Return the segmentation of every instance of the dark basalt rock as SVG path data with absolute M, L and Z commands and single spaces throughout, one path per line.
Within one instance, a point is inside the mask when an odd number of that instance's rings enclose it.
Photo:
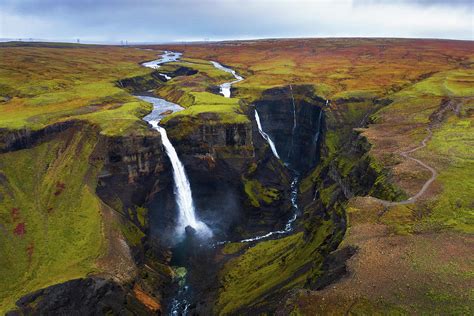
M 197 232 L 196 229 L 195 229 L 191 226 L 186 226 L 185 228 L 185 232 L 187 236 L 187 237 L 191 237 L 191 238 L 195 236 Z
M 103 167 L 99 175 L 99 183 L 96 191 L 103 201 L 109 205 L 114 206 L 115 201 L 120 200 L 123 209 L 126 210 L 137 205 L 143 205 L 150 195 L 165 188 L 172 185 L 169 180 L 171 178 L 170 167 L 162 149 L 161 136 L 157 133 L 151 133 L 150 135 L 144 136 L 104 137 L 91 158 L 91 160 L 96 160 L 104 159 L 103 163 Z
M 17 309 L 9 312 L 5 315 L 11 316 L 22 315 L 131 315 L 148 315 L 153 314 L 150 310 L 134 297 L 130 290 L 110 280 L 98 278 L 86 278 L 73 280 L 60 284 L 51 286 L 26 295 L 16 302 Z
M 220 94 L 220 86 L 213 86 L 215 85 L 208 87 L 207 91 L 214 94 Z
M 263 130 L 268 134 L 275 144 L 278 153 L 281 159 L 293 169 L 303 174 L 315 166 L 319 162 L 320 136 L 321 132 L 324 127 L 324 116 L 322 112 L 322 107 L 326 101 L 312 95 L 312 88 L 304 86 L 293 86 L 291 90 L 289 86 L 267 90 L 263 95 L 262 99 L 254 103 L 260 118 Z
M 172 77 L 179 76 L 190 76 L 198 73 L 198 71 L 194 69 L 182 66 L 181 66 L 171 73 L 167 74 Z
M 133 77 L 129 78 L 121 79 L 116 82 L 116 85 L 120 88 L 128 90 L 129 92 L 133 92 L 135 93 L 145 91 L 156 88 L 163 83 L 167 81 L 165 77 L 161 75 L 158 71 L 154 71 L 151 73 L 146 75 Z
M 52 137 L 56 134 L 71 128 L 80 128 L 87 125 L 79 121 L 72 120 L 49 125 L 42 129 L 34 131 L 26 128 L 17 130 L 13 130 L 2 128 L 0 128 L 0 153 L 14 151 L 32 147 L 36 144 Z
M 334 251 L 327 256 L 324 261 L 321 270 L 321 277 L 317 279 L 314 283 L 309 285 L 310 288 L 316 290 L 320 290 L 333 283 L 341 279 L 349 274 L 347 267 L 347 261 L 356 253 L 357 249 L 351 246 L 348 246 L 341 249 Z

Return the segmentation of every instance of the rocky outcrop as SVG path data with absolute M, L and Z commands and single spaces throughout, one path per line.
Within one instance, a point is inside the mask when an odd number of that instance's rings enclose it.
M 138 76 L 117 80 L 115 84 L 119 87 L 133 93 L 142 93 L 142 92 L 157 88 L 167 81 L 166 77 L 158 71 L 155 70 L 150 73 L 145 75 Z M 167 72 L 166 75 L 170 77 L 183 76 L 190 76 L 196 74 L 198 71 L 190 68 L 181 66 L 182 67 L 178 67 L 171 72 Z
M 190 68 L 188 67 L 180 66 L 172 72 L 171 71 L 168 75 L 171 77 L 180 76 L 190 76 L 198 73 L 199 72 L 195 69 Z
M 132 294 L 131 290 L 124 287 L 110 280 L 98 278 L 85 278 L 70 281 L 42 289 L 27 295 L 20 299 L 17 303 L 17 309 L 7 313 L 8 316 L 25 315 L 113 315 L 121 314 L 148 315 L 154 314 L 158 315 L 158 313 L 143 303 Z
M 75 127 L 79 127 L 83 125 L 83 122 L 71 120 L 71 121 L 62 122 L 49 125 L 41 129 L 35 130 L 24 128 L 15 130 L 0 128 L 0 153 L 18 150 L 31 147 L 40 142 L 45 140 L 45 139 L 70 128 Z
M 121 79 L 116 81 L 116 85 L 120 88 L 127 90 L 127 91 L 135 93 L 149 90 L 154 89 L 161 85 L 162 83 L 166 81 L 166 78 L 157 71 L 154 71 L 150 73 L 145 75 L 128 78 Z
M 184 118 L 178 116 L 166 122 L 166 127 L 170 138 L 176 141 L 175 147 L 178 147 L 184 155 L 191 155 L 195 154 L 204 155 L 209 154 L 215 157 L 219 156 L 226 159 L 234 153 L 237 158 L 248 158 L 253 156 L 252 145 L 252 126 L 250 122 L 244 123 L 225 123 L 221 122 L 219 115 L 212 113 L 202 113 L 195 117 L 182 119 Z

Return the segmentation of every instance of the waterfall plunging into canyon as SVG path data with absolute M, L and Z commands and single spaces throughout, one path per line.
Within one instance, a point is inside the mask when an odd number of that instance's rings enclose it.
M 158 125 L 163 116 L 166 111 L 179 111 L 183 109 L 178 105 L 159 98 L 148 96 L 137 96 L 141 99 L 154 105 L 153 111 L 148 115 L 144 119 L 150 123 L 160 134 L 165 151 L 169 158 L 173 169 L 174 189 L 175 196 L 178 209 L 178 223 L 176 230 L 179 239 L 184 238 L 185 231 L 188 226 L 192 227 L 200 237 L 206 238 L 212 236 L 212 232 L 206 224 L 198 219 L 196 215 L 190 184 L 186 174 L 184 166 L 180 160 L 174 147 L 170 141 L 164 128 Z
M 156 124 L 156 129 L 160 132 L 163 145 L 172 165 L 173 171 L 173 176 L 175 187 L 175 195 L 179 211 L 178 224 L 177 230 L 180 235 L 184 234 L 186 227 L 190 226 L 195 229 L 200 236 L 204 237 L 208 237 L 212 236 L 212 232 L 205 223 L 197 219 L 194 206 L 190 184 L 183 165 L 180 160 L 175 149 L 169 140 L 165 129 L 157 125 Z
M 319 128 L 315 135 L 313 139 L 313 144 L 317 144 L 317 143 L 319 140 L 320 133 L 320 129 Z M 322 116 L 323 111 L 321 110 L 319 114 L 318 121 L 318 126 L 322 125 L 321 124 Z M 328 102 L 326 99 L 326 103 Z

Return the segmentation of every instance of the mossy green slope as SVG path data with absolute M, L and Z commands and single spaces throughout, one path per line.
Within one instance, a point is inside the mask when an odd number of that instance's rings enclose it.
M 13 306 L 14 301 L 23 295 L 38 289 L 74 278 L 81 277 L 96 271 L 95 262 L 104 250 L 104 238 L 101 227 L 102 223 L 99 200 L 95 194 L 96 176 L 101 164 L 92 165 L 88 160 L 97 142 L 96 131 L 85 128 L 63 132 L 53 139 L 28 149 L 18 150 L 0 155 L 0 249 L 0 311 L 4 312 Z
M 296 287 L 301 287 L 307 283 L 309 279 L 315 278 L 319 275 L 323 257 L 317 250 L 321 251 L 324 241 L 334 228 L 331 221 L 320 221 L 317 233 L 308 240 L 302 232 L 276 240 L 264 241 L 247 250 L 241 255 L 226 263 L 220 278 L 222 287 L 215 309 L 217 313 L 223 315 L 236 313 L 243 308 L 257 307 L 262 303 L 268 304 L 267 296 Z

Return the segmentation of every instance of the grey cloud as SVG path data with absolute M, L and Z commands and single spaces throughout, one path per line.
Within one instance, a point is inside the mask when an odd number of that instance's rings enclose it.
M 0 4 L 0 37 L 36 37 L 56 39 L 71 39 L 75 37 L 92 40 L 166 41 L 188 39 L 200 40 L 204 38 L 219 39 L 304 36 L 386 36 L 409 37 L 418 36 L 472 39 L 472 6 L 469 1 L 460 0 L 450 1 L 451 5 L 444 1 L 415 0 L 415 5 L 413 1 L 401 0 L 340 0 L 336 1 L 282 0 L 206 0 L 202 1 L 192 0 L 85 0 L 81 1 L 63 0 L 3 0 Z M 433 11 L 420 18 L 416 14 L 426 6 L 434 7 Z M 444 29 L 432 22 L 440 19 L 447 21 Z M 392 24 L 379 25 L 384 17 Z M 393 6 L 399 9 L 398 16 L 393 16 Z M 390 13 L 386 6 L 390 6 Z

